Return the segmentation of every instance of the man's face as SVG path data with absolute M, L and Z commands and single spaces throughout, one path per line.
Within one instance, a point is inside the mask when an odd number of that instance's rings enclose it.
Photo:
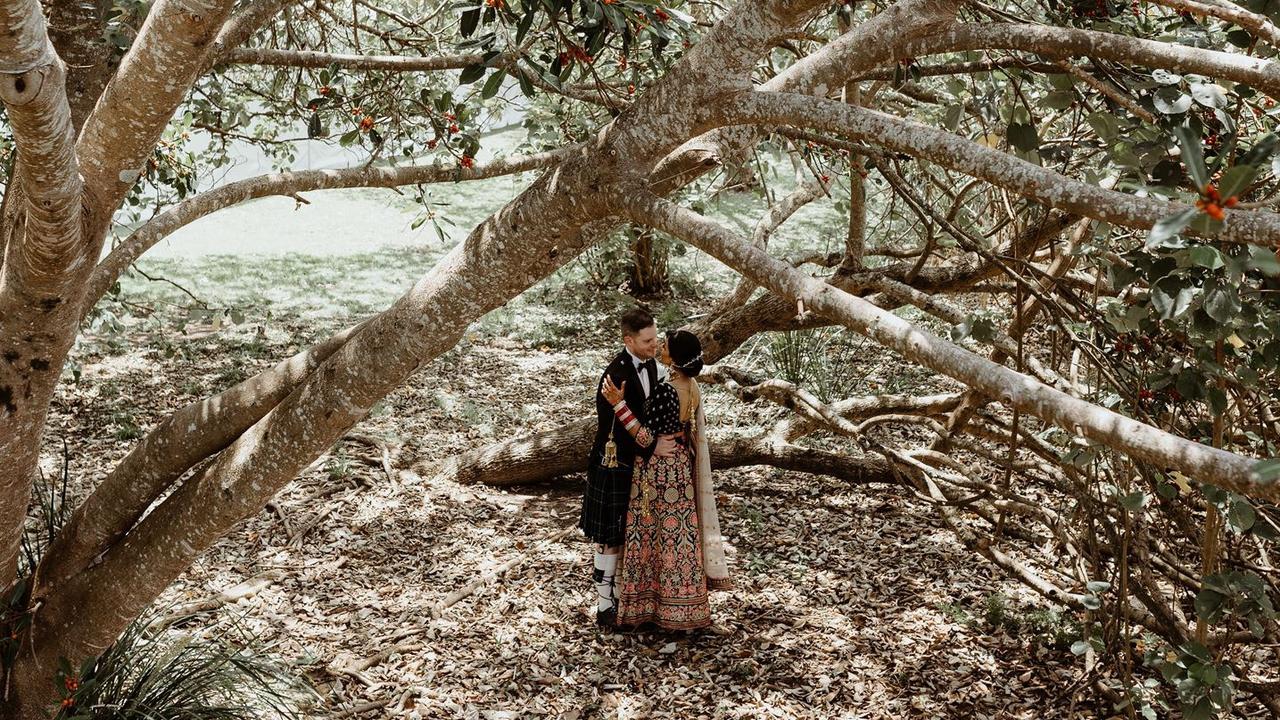
M 654 359 L 658 345 L 656 325 L 652 325 L 633 335 L 624 334 L 623 341 L 625 346 L 633 355 L 642 360 Z

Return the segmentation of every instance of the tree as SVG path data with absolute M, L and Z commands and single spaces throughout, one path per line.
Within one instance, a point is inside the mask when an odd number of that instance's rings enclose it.
M 1278 436 L 1268 394 L 1280 347 L 1268 284 L 1279 271 L 1280 219 L 1270 201 L 1278 186 L 1266 124 L 1280 90 L 1274 11 L 1181 0 L 992 6 L 937 0 L 903 0 L 880 7 L 802 0 L 747 1 L 716 15 L 638 0 L 482 1 L 419 15 L 357 1 L 346 11 L 279 0 L 158 0 L 143 17 L 91 3 L 21 0 L 0 8 L 0 90 L 15 151 L 3 205 L 4 262 L 0 279 L 0 531 L 11 604 L 6 717 L 44 717 L 53 695 L 50 668 L 96 656 L 208 546 L 263 504 L 410 374 L 453 346 L 472 322 L 532 286 L 625 222 L 660 231 L 712 254 L 744 275 L 738 297 L 696 326 L 717 360 L 758 332 L 840 323 L 971 389 L 961 397 L 824 404 L 797 387 L 725 373 L 722 380 L 747 396 L 772 397 L 799 411 L 807 428 L 786 427 L 726 458 L 909 484 L 980 554 L 1064 606 L 1097 610 L 1106 587 L 1117 587 L 1115 618 L 1155 631 L 1189 659 L 1166 674 L 1197 674 L 1182 702 L 1219 710 L 1231 695 L 1202 672 L 1230 650 L 1203 627 L 1227 619 L 1275 636 L 1267 583 L 1219 566 L 1246 551 L 1220 546 L 1223 517 L 1247 533 L 1271 524 L 1275 469 L 1251 458 L 1274 455 Z M 178 226 L 250 198 L 328 188 L 461 181 L 529 170 L 543 172 L 384 312 L 219 394 L 178 411 L 150 431 L 79 506 L 34 568 L 20 563 L 23 529 L 49 403 L 82 320 L 132 262 Z M 811 176 L 806 190 L 778 202 L 752 238 L 742 238 L 668 196 L 694 196 L 708 172 L 764 149 L 787 154 Z M 366 148 L 371 162 L 348 170 L 273 173 L 196 193 L 188 163 L 220 163 L 218 146 L 194 159 L 184 143 L 191 135 L 248 138 L 287 159 L 289 132 L 305 124 L 306 134 Z M 1017 517 L 1075 548 L 1061 518 L 1035 502 L 1044 493 L 1092 500 L 1086 524 L 1109 538 L 1089 560 L 1115 583 L 1021 565 L 999 547 L 1006 518 Z M 524 156 L 478 164 L 477 104 L 511 87 L 552 109 L 563 144 Z M 1189 513 L 1205 513 L 1204 565 L 1191 581 L 1201 622 L 1191 638 L 1174 593 L 1187 588 L 1182 558 L 1164 559 L 1169 583 L 1133 579 L 1129 558 L 1162 551 L 1129 530 L 1158 509 L 1187 526 Z M 781 261 L 765 252 L 770 233 L 801 205 L 829 196 L 838 184 L 851 217 L 843 252 Z M 932 447 L 910 452 L 871 441 L 868 428 L 884 422 L 914 422 L 938 433 Z M 993 292 L 1015 311 L 1012 324 L 966 313 L 939 296 Z M 956 324 L 955 338 L 941 339 L 887 311 L 906 303 Z M 791 442 L 818 427 L 868 444 L 858 452 L 828 452 Z M 998 484 L 976 478 L 944 449 L 1000 460 L 1009 470 Z M 1055 331 L 1050 359 L 1023 352 L 1039 318 Z M 115 219 L 149 217 L 98 263 Z M 560 457 L 578 441 L 573 434 L 507 460 L 508 469 L 553 447 Z M 1205 484 L 1147 509 L 1172 480 Z M 872 207 L 905 233 L 878 237 L 869 219 Z M 988 358 L 956 344 L 965 333 L 994 347 Z M 1256 429 L 1255 440 L 1226 429 L 1228 413 Z M 996 541 L 980 536 L 964 512 L 990 522 Z M 794 267 L 806 261 L 837 270 L 819 279 Z M 494 456 L 486 451 L 454 462 L 453 472 Z M 1123 347 L 1151 342 L 1138 362 Z M 1120 644 L 1111 624 L 1101 643 Z M 434 151 L 431 165 L 408 160 Z M 1270 703 L 1274 689 L 1250 689 Z

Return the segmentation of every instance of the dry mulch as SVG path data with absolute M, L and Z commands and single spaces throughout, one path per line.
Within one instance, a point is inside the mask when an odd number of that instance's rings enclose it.
M 278 494 L 274 502 L 211 548 L 159 601 L 162 606 L 200 601 L 254 577 L 277 572 L 280 579 L 235 604 L 187 618 L 175 627 L 190 631 L 236 620 L 256 632 L 271 652 L 297 664 L 320 692 L 311 716 L 442 718 L 1015 718 L 1098 717 L 1097 707 L 1072 707 L 1082 672 L 1077 658 L 1041 637 L 1011 633 L 983 621 L 982 607 L 999 592 L 1017 608 L 1029 597 L 963 548 L 926 505 L 900 489 L 850 487 L 829 479 L 759 468 L 719 473 L 723 522 L 739 589 L 712 597 L 717 630 L 693 635 L 600 632 L 593 624 L 589 545 L 575 531 L 582 476 L 551 486 L 499 489 L 435 481 L 400 471 L 527 430 L 547 428 L 588 414 L 591 386 L 610 350 L 609 339 L 596 333 L 551 349 L 496 336 L 472 336 L 387 398 L 352 432 L 385 444 L 393 467 L 389 478 L 376 445 L 347 439 Z M 148 336 L 127 356 L 83 350 L 83 381 L 63 386 L 51 419 L 46 472 L 58 464 L 63 436 L 69 441 L 74 495 L 82 493 L 166 411 L 234 381 L 225 368 L 242 363 L 241 377 L 290 352 L 323 329 L 282 326 L 258 336 L 249 328 L 228 328 L 205 336 Z M 714 391 L 708 403 L 711 423 L 777 417 L 773 408 L 747 408 Z M 517 564 L 433 616 L 433 607 L 512 560 Z

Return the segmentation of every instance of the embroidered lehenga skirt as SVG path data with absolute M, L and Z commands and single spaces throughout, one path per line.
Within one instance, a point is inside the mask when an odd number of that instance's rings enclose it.
M 704 571 L 698 516 L 696 511 L 693 457 L 683 446 L 677 446 L 676 454 L 665 458 L 654 457 L 647 461 L 638 460 L 628 509 L 625 541 L 617 580 L 619 625 L 632 626 L 647 622 L 672 630 L 700 628 L 711 624 L 706 575 Z

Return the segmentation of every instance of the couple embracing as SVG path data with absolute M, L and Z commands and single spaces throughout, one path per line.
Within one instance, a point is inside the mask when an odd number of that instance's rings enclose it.
M 588 479 L 579 526 L 595 544 L 594 577 L 597 594 L 597 624 L 604 626 L 634 627 L 649 623 L 668 630 L 687 630 L 711 626 L 708 591 L 731 588 L 712 488 L 704 413 L 697 378 L 703 366 L 700 340 L 690 332 L 675 329 L 660 339 L 653 316 L 641 309 L 632 309 L 619 318 L 624 350 L 615 357 L 601 377 L 596 393 L 598 428 L 588 466 Z

